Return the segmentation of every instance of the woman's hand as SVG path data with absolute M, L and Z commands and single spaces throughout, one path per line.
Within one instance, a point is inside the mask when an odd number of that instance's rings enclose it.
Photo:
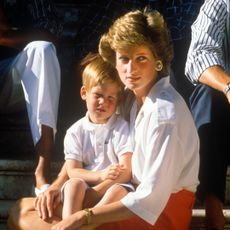
M 124 169 L 122 165 L 117 164 L 113 164 L 113 165 L 108 166 L 106 169 L 101 172 L 101 181 L 103 181 L 107 179 L 115 180 L 123 173 Z
M 38 212 L 39 217 L 45 220 L 45 219 L 53 217 L 54 211 L 58 206 L 61 202 L 61 193 L 60 189 L 59 189 L 54 186 L 50 186 L 45 192 L 41 194 L 36 198 L 34 202 L 34 206 L 35 208 Z
M 76 213 L 61 221 L 57 224 L 52 227 L 51 226 L 51 230 L 73 230 L 78 229 L 86 223 L 86 220 L 85 211 L 78 211 Z

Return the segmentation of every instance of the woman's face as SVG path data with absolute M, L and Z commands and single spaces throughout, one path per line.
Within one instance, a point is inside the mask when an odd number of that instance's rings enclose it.
M 118 49 L 116 52 L 116 67 L 118 71 L 120 77 L 125 86 L 133 91 L 137 97 L 147 96 L 148 93 L 157 80 L 158 73 L 155 69 L 156 65 L 156 61 L 157 61 L 153 55 L 152 51 L 145 45 L 139 46 L 134 46 L 127 49 Z

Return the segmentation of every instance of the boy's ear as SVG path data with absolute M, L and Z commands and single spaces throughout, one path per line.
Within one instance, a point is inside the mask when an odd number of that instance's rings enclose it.
M 86 100 L 86 95 L 87 91 L 85 86 L 82 86 L 80 90 L 80 93 L 82 100 Z

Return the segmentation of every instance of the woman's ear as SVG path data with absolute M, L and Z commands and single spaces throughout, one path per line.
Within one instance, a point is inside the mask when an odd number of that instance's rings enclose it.
M 80 90 L 80 93 L 82 100 L 86 100 L 86 97 L 87 91 L 85 86 L 82 86 Z

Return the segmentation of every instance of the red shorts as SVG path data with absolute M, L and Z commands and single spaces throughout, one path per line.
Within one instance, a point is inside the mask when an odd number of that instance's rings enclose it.
M 194 193 L 186 190 L 183 190 L 179 192 L 171 195 L 169 200 L 167 204 L 162 213 L 154 225 L 151 225 L 139 217 L 137 216 L 131 218 L 123 221 L 116 222 L 104 224 L 97 228 L 97 230 L 125 230 L 129 229 L 136 230 L 188 230 L 191 221 L 192 215 L 192 209 L 194 204 L 195 198 Z

